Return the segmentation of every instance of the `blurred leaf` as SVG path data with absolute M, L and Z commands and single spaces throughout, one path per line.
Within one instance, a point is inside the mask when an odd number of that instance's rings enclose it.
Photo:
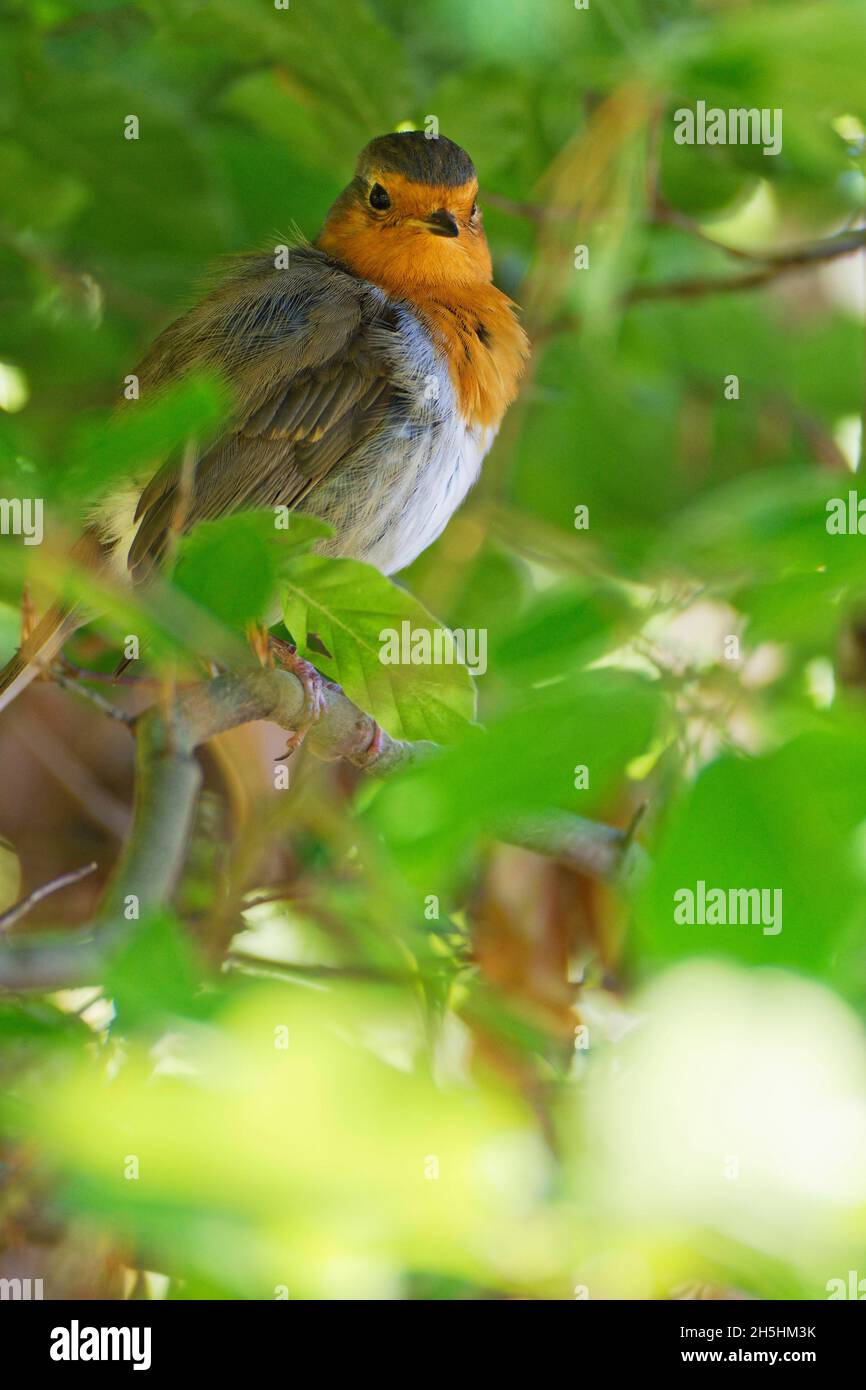
M 189 373 L 153 398 L 129 401 L 109 419 L 80 425 L 70 451 L 70 464 L 62 483 L 73 497 L 91 502 L 109 489 L 115 480 L 137 475 L 147 477 L 175 451 L 193 438 L 200 444 L 210 438 L 226 420 L 230 409 L 230 397 L 227 386 L 216 374 Z
M 40 166 L 30 153 L 18 143 L 4 140 L 0 142 L 0 184 L 6 191 L 7 203 L 3 213 L 16 224 L 43 230 L 61 225 L 75 216 L 87 201 L 88 193 L 85 184 L 74 175 L 57 177 L 52 171 Z
M 22 878 L 20 861 L 13 845 L 4 837 L 0 834 L 0 913 L 4 912 L 18 902 L 21 896 L 21 886 Z
M 805 736 L 757 760 L 726 757 L 706 767 L 681 802 L 672 807 L 653 855 L 653 869 L 638 916 L 641 950 L 656 963 L 677 960 L 696 954 L 730 957 L 757 965 L 785 966 L 827 977 L 836 958 L 837 943 L 851 921 L 861 920 L 866 907 L 866 875 L 863 864 L 862 827 L 866 820 L 866 738 L 827 732 Z M 696 893 L 699 880 L 709 889 L 767 889 L 766 916 L 754 924 L 685 924 L 675 921 L 675 893 L 686 888 Z M 769 920 L 778 902 L 781 931 Z
M 161 1026 L 165 1016 L 194 1017 L 202 1013 L 199 979 L 200 967 L 179 923 L 168 911 L 160 911 L 149 915 L 140 921 L 124 947 L 112 957 L 105 975 L 104 992 L 113 1002 L 119 1027 L 123 1032 L 145 1026 L 151 1029 Z
M 371 823 L 382 835 L 410 879 L 432 893 L 440 876 L 460 872 L 464 857 L 480 835 L 491 834 L 514 817 L 528 816 L 557 808 L 585 817 L 596 813 L 622 779 L 629 762 L 648 747 L 660 713 L 659 692 L 645 680 L 609 671 L 590 671 L 534 693 L 530 702 L 497 720 L 483 733 L 475 731 L 441 756 L 384 785 L 369 812 Z M 588 769 L 588 785 L 576 787 L 576 767 Z
M 109 1217 L 156 1255 L 226 1295 L 273 1298 L 276 1286 L 288 1284 L 293 1297 L 394 1296 L 405 1264 L 501 1280 L 518 1252 L 516 1243 L 490 1257 L 503 1223 L 523 1225 L 528 1195 L 540 1190 L 547 1166 L 542 1146 L 532 1134 L 523 1105 L 488 1084 L 469 1092 L 436 1088 L 422 1072 L 405 1072 L 379 1059 L 370 1014 L 384 1031 L 405 1026 L 406 1006 L 397 994 L 335 991 L 327 1017 L 304 992 L 268 988 L 245 993 L 220 1019 L 220 1032 L 205 1028 L 178 1032 L 154 1076 L 152 1059 L 137 1047 L 109 1084 L 89 1067 L 32 1097 L 35 1128 L 58 1170 L 66 1176 L 66 1201 L 94 1216 Z M 140 1181 L 124 1180 L 130 1157 L 137 1159 Z
M 179 543 L 172 585 L 212 614 L 227 627 L 241 632 L 248 620 L 270 617 L 280 576 L 298 552 L 307 550 L 318 539 L 331 533 L 329 526 L 312 518 L 297 514 L 290 515 L 288 529 L 277 529 L 274 511 L 259 510 L 238 513 L 212 521 L 201 522 Z

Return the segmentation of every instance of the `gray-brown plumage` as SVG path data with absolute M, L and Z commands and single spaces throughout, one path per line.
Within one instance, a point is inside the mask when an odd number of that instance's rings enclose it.
M 138 370 L 141 394 L 147 394 L 195 367 L 215 367 L 228 375 L 235 398 L 234 420 L 227 431 L 196 462 L 183 528 L 245 507 L 298 506 L 390 416 L 396 421 L 411 414 L 411 402 L 401 400 L 390 354 L 383 348 L 398 326 L 394 311 L 374 288 L 355 280 L 310 246 L 293 251 L 290 269 L 275 269 L 271 257 L 246 257 L 226 283 L 159 336 Z M 160 469 L 143 488 L 132 520 L 137 528 L 128 551 L 127 565 L 134 580 L 146 578 L 162 558 L 178 499 L 180 464 L 174 461 Z M 104 512 L 103 534 L 112 540 L 112 516 Z

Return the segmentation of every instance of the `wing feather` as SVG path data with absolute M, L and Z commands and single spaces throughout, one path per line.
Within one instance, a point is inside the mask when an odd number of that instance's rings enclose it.
M 299 504 L 373 432 L 381 428 L 395 397 L 390 363 L 382 350 L 382 328 L 394 328 L 393 315 L 369 289 L 311 247 L 292 254 L 289 270 L 275 271 L 270 258 L 260 258 L 256 267 L 244 260 L 232 279 L 170 327 L 156 343 L 137 374 L 144 385 L 160 385 L 168 377 L 201 365 L 215 364 L 229 376 L 238 405 L 228 430 L 199 454 L 183 487 L 179 460 L 166 461 L 142 491 L 135 514 L 139 525 L 128 554 L 128 568 L 136 582 L 145 579 L 160 563 L 175 525 L 181 530 L 242 508 Z

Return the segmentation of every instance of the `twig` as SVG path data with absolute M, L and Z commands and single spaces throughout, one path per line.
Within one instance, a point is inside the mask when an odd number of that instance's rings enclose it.
M 66 887 L 78 882 L 96 870 L 98 866 L 96 862 L 92 862 L 82 867 L 68 872 L 35 889 L 17 903 L 0 915 L 0 933 L 4 933 L 22 918 L 42 900 Z
M 281 888 L 276 886 L 265 892 L 255 895 L 243 895 L 241 906 L 243 911 L 262 906 L 284 902 L 293 902 L 302 901 L 310 895 L 310 889 L 304 890 L 292 884 Z
M 761 253 L 732 247 L 715 241 L 683 215 L 668 212 L 663 219 L 687 230 L 718 250 L 735 258 L 752 264 L 754 268 L 737 275 L 684 277 L 672 280 L 634 284 L 625 290 L 620 301 L 624 306 L 658 300 L 702 298 L 717 294 L 742 292 L 771 283 L 785 275 L 804 270 L 866 249 L 866 228 L 842 232 L 828 239 L 785 251 Z M 540 326 L 534 333 L 535 347 L 561 334 L 577 332 L 581 326 L 580 318 L 572 313 Z
M 66 673 L 83 681 L 145 689 L 159 687 L 162 681 L 156 676 L 132 676 L 118 675 L 114 673 L 91 671 L 76 664 L 64 655 L 62 659 L 63 668 Z
M 497 835 L 510 843 L 555 858 L 589 876 L 631 885 L 644 871 L 648 861 L 644 850 L 627 839 L 627 833 L 617 828 L 565 813 L 556 813 L 528 818 L 513 819 L 496 827 Z
M 626 859 L 635 841 L 637 831 L 644 818 L 649 804 L 646 800 L 637 806 L 625 831 L 620 849 L 623 860 Z
M 376 982 L 409 983 L 417 978 L 409 969 L 400 973 L 366 965 L 331 966 L 327 965 L 285 962 L 266 958 L 238 949 L 232 949 L 227 953 L 226 962 L 227 967 L 252 969 L 290 977 L 299 977 L 308 981 L 325 982 L 347 979 Z
M 170 899 L 182 870 L 202 776 L 195 750 L 214 736 L 251 721 L 267 720 L 294 731 L 305 709 L 305 694 L 298 678 L 288 671 L 252 669 L 220 676 L 202 684 L 175 690 L 169 700 L 157 702 L 137 719 L 136 793 L 132 829 L 108 886 L 95 925 L 48 942 L 34 938 L 4 943 L 0 950 L 0 988 L 17 991 L 54 989 L 98 982 L 111 955 L 127 940 L 141 916 Z M 408 742 L 390 737 L 335 684 L 324 683 L 322 714 L 307 736 L 311 751 L 324 760 L 345 759 L 375 776 L 387 776 L 436 755 L 440 747 L 429 741 Z M 496 833 L 516 844 L 558 857 L 586 873 L 617 880 L 623 874 L 622 831 L 561 813 L 545 818 L 511 819 L 507 825 L 495 827 Z M 627 857 L 632 861 L 639 847 L 632 846 Z
M 27 243 L 25 239 L 5 226 L 0 226 L 0 243 L 19 257 L 32 265 L 66 291 L 79 296 L 89 283 L 95 285 L 96 281 L 89 271 L 67 265 L 38 248 Z M 99 288 L 118 308 L 150 322 L 156 322 L 163 314 L 162 306 L 149 297 L 107 280 L 100 274 Z
M 109 717 L 128 726 L 132 725 L 134 721 L 134 715 L 117 707 L 96 692 L 81 684 L 80 680 L 66 674 L 61 670 L 54 668 L 51 673 L 52 681 L 65 689 L 73 691 L 81 698 L 85 699 Z
M 547 205 L 515 200 L 504 195 L 487 190 L 484 194 L 483 202 L 509 215 L 538 223 L 543 223 L 552 219 L 556 220 L 569 218 L 574 219 L 575 215 L 574 208 L 558 208 Z
M 739 251 L 713 242 L 720 249 L 738 257 L 759 263 L 754 269 L 735 276 L 705 276 L 634 285 L 624 294 L 624 303 L 632 303 L 655 299 L 700 297 L 717 293 L 735 292 L 760 286 L 788 273 L 861 251 L 866 247 L 866 229 L 858 229 L 852 232 L 844 232 L 825 240 L 785 251 L 763 254 Z

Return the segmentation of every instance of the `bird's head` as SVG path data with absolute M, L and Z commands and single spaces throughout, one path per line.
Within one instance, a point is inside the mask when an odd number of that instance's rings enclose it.
M 445 137 L 428 138 L 424 131 L 411 131 L 382 136 L 370 142 L 359 157 L 354 178 L 331 207 L 316 245 L 360 275 L 396 295 L 407 297 L 490 282 L 493 269 L 477 202 L 478 184 L 475 169 L 467 153 Z

